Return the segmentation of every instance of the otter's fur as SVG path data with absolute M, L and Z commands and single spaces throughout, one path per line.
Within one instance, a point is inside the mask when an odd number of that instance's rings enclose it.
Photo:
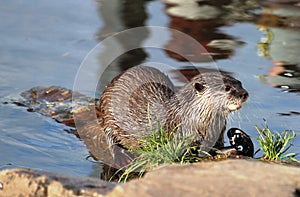
M 128 148 L 138 146 L 138 140 L 149 131 L 149 129 L 158 126 L 158 121 L 166 128 L 171 129 L 180 125 L 180 136 L 186 136 L 192 134 L 196 136 L 195 141 L 199 146 L 208 147 L 223 147 L 223 136 L 226 126 L 226 118 L 231 111 L 239 109 L 248 96 L 247 92 L 242 86 L 241 82 L 226 74 L 219 72 L 202 73 L 192 78 L 190 82 L 178 90 L 174 86 L 167 76 L 155 68 L 142 66 L 136 66 L 115 77 L 107 87 L 100 98 L 100 102 L 101 118 L 100 123 L 105 133 L 107 139 L 110 145 L 116 144 Z

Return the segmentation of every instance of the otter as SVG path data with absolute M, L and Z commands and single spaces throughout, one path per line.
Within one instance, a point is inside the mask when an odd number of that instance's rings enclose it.
M 156 129 L 159 124 L 168 130 L 179 126 L 178 132 L 180 136 L 195 135 L 193 143 L 197 144 L 205 150 L 209 150 L 213 147 L 218 148 L 222 148 L 224 144 L 223 136 L 226 128 L 226 120 L 230 112 L 240 109 L 248 97 L 248 93 L 242 86 L 241 82 L 230 75 L 218 71 L 201 73 L 195 76 L 185 85 L 177 90 L 169 78 L 169 77 L 157 69 L 152 67 L 142 66 L 135 66 L 116 76 L 109 84 L 104 91 L 100 99 L 100 126 L 105 134 L 108 143 L 113 153 L 114 157 L 120 157 L 116 150 L 135 148 L 139 145 L 138 142 L 142 137 L 148 134 L 150 129 Z

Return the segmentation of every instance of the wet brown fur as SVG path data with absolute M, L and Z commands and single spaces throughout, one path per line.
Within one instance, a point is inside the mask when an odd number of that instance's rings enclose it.
M 158 122 L 166 128 L 170 129 L 180 125 L 180 135 L 184 136 L 192 134 L 195 134 L 195 143 L 208 147 L 216 146 L 223 147 L 223 136 L 226 125 L 226 118 L 230 112 L 227 107 L 230 104 L 240 104 L 246 100 L 248 96 L 247 91 L 243 89 L 241 82 L 226 74 L 218 72 L 213 72 L 200 74 L 192 78 L 190 82 L 178 90 L 174 86 L 168 77 L 157 69 L 149 67 L 136 66 L 115 77 L 107 87 L 101 97 L 100 102 L 101 117 L 100 122 L 101 129 L 103 129 L 110 146 L 117 144 L 123 147 L 129 148 L 138 146 L 138 140 L 149 131 L 150 128 L 157 128 Z

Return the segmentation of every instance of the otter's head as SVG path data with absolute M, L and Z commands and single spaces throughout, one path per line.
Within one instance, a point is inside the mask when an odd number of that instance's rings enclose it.
M 229 112 L 237 110 L 242 107 L 242 103 L 246 101 L 248 97 L 248 93 L 242 86 L 241 82 L 229 75 L 223 73 L 217 72 L 211 72 L 207 73 L 203 73 L 194 77 L 189 84 L 193 87 L 196 98 L 200 99 L 202 104 L 204 103 L 208 106 L 213 106 L 217 110 L 221 109 L 225 112 Z

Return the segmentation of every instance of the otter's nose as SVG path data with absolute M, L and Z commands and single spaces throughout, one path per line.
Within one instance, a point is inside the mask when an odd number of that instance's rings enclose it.
M 243 101 L 244 103 L 246 101 L 249 96 L 248 92 L 247 91 L 243 91 L 240 95 L 240 97 Z

